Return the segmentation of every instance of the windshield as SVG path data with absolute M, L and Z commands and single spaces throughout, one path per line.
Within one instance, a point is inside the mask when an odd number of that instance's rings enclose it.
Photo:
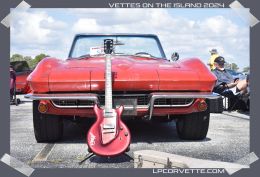
M 163 58 L 165 58 L 164 52 L 163 52 L 160 44 L 158 40 L 158 38 L 151 36 L 118 36 L 112 35 L 110 36 L 80 36 L 76 38 L 72 47 L 69 57 L 76 58 L 88 55 L 92 56 L 99 55 L 103 55 L 104 53 L 103 47 L 104 43 L 104 39 L 113 39 L 114 47 L 113 54 L 116 55 L 134 55 L 146 57 Z

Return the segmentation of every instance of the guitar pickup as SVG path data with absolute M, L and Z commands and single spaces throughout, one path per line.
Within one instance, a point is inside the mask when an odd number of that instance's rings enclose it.
M 106 130 L 102 132 L 104 133 L 102 134 L 108 134 L 115 133 L 115 131 L 113 130 Z
M 103 127 L 103 129 L 115 129 L 115 125 L 111 124 L 104 124 Z

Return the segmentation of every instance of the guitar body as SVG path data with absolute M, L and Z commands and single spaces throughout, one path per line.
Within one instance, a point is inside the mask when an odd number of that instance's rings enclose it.
M 87 137 L 87 141 L 89 149 L 95 154 L 99 155 L 100 156 L 108 156 L 110 157 L 119 155 L 126 151 L 130 144 L 131 138 L 130 133 L 126 125 L 122 122 L 121 117 L 121 115 L 123 111 L 123 105 L 116 109 L 113 109 L 115 117 L 111 118 L 112 117 L 108 118 L 104 117 L 104 110 L 95 105 L 94 109 L 96 116 L 96 120 L 88 132 Z M 114 122 L 117 125 L 113 128 L 115 129 L 111 128 L 104 126 L 107 125 L 113 125 Z

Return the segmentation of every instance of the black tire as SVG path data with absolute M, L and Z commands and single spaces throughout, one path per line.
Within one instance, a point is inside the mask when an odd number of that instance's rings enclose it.
M 15 103 L 17 107 L 21 102 L 22 101 L 18 98 L 19 99 L 15 99 Z
M 203 112 L 199 112 L 186 115 L 184 115 L 178 118 L 176 124 L 177 131 L 179 138 L 186 140 L 201 140 L 205 139 L 207 134 L 209 125 L 210 115 L 209 109 L 207 109 L 207 110 Z
M 43 114 L 38 111 L 38 109 L 39 101 L 35 100 L 33 102 L 33 117 L 34 131 L 35 137 L 37 142 L 55 142 L 61 139 L 63 134 L 63 119 L 58 116 L 54 115 Z
M 168 123 L 172 121 L 173 119 L 171 117 L 165 116 L 164 117 L 162 116 L 160 117 L 152 117 L 151 121 L 154 123 Z
M 209 108 L 211 113 L 222 113 L 224 111 L 223 98 L 221 97 L 217 99 L 215 99 L 209 100 L 210 104 L 210 108 Z

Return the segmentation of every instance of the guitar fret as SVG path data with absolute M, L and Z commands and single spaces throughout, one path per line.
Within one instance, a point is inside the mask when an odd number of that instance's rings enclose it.
M 105 84 L 105 111 L 107 112 L 111 112 L 112 108 L 112 82 L 111 65 L 111 55 L 106 55 L 106 63 L 105 61 L 106 68 L 105 79 L 106 77 Z

